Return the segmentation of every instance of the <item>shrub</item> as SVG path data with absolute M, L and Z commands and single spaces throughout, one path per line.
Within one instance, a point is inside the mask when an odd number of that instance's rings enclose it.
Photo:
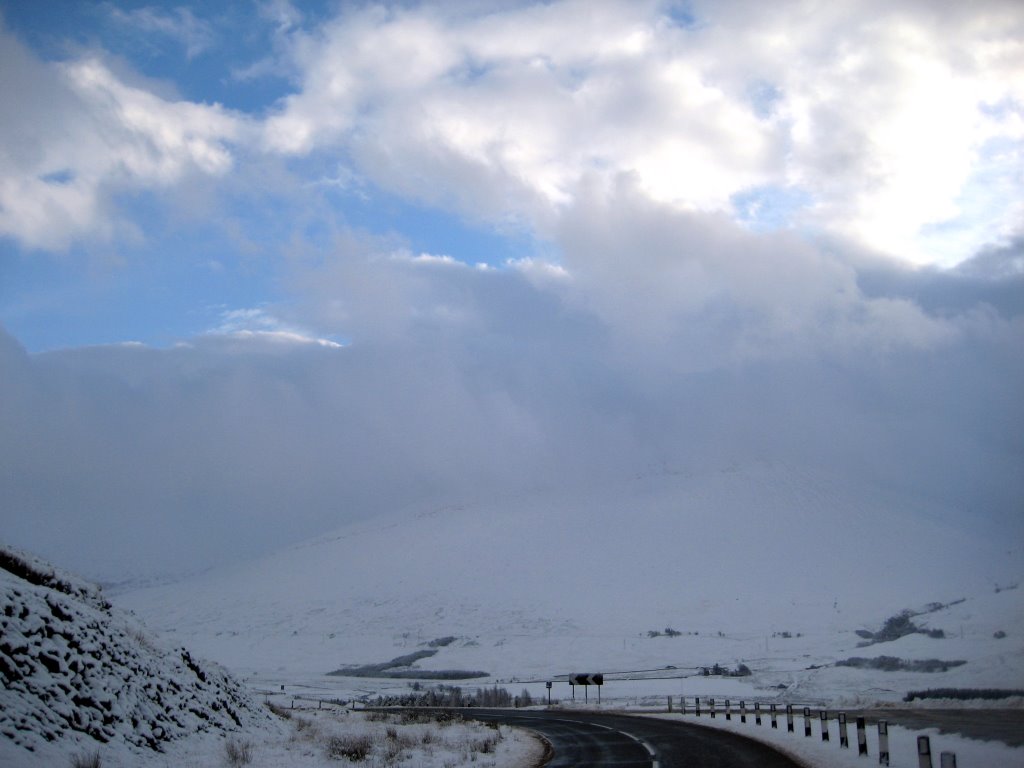
M 101 760 L 98 752 L 95 752 L 82 755 L 76 755 L 71 757 L 71 764 L 72 768 L 101 768 Z
M 348 735 L 344 736 L 332 736 L 327 741 L 325 750 L 328 758 L 337 760 L 346 759 L 352 762 L 358 762 L 366 759 L 371 752 L 372 744 L 370 737 L 366 735 Z
M 996 639 L 1003 639 L 1007 637 L 1007 636 L 1006 632 L 1002 630 L 998 630 L 992 635 Z
M 292 718 L 292 714 L 289 710 L 268 701 L 266 705 L 271 712 L 277 716 L 287 720 Z
M 252 761 L 252 745 L 248 742 L 242 742 L 230 740 L 225 743 L 225 755 L 229 766 L 236 768 L 250 764 Z

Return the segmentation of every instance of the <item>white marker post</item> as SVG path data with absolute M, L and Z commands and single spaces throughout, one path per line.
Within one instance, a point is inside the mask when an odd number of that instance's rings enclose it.
M 879 765 L 890 766 L 889 745 L 887 723 L 884 719 L 878 722 L 879 746 Z
M 825 710 L 819 710 L 819 716 L 821 727 L 821 740 L 825 742 L 829 741 L 828 718 L 828 712 Z
M 929 736 L 919 736 L 917 739 L 917 747 L 919 768 L 932 768 L 930 741 Z
M 713 720 L 716 718 L 715 699 L 710 697 L 709 702 L 709 707 L 710 716 Z
M 838 713 L 840 748 L 848 748 L 849 744 L 847 726 L 847 717 L 845 713 Z
M 731 721 L 731 715 L 732 717 L 731 708 L 731 702 L 728 698 L 725 701 L 725 716 L 727 721 Z
M 810 711 L 809 707 L 804 707 L 803 710 L 804 725 L 804 729 L 805 737 L 812 737 L 812 731 L 810 721 Z
M 755 702 L 754 706 L 755 716 L 755 724 L 759 726 L 763 723 L 762 722 L 759 702 Z
M 746 706 L 745 701 L 741 700 L 740 704 L 741 716 L 741 723 L 746 723 L 747 721 Z
M 794 720 L 793 707 L 790 703 L 786 705 L 787 727 L 787 732 L 794 733 Z
M 866 735 L 866 721 L 864 717 L 858 717 L 856 721 L 857 728 L 858 754 L 865 757 L 868 753 Z
M 777 709 L 775 703 L 770 703 L 771 726 L 774 730 L 778 728 L 777 717 Z
M 940 764 L 941 768 L 957 768 L 956 753 L 945 751 L 940 754 Z

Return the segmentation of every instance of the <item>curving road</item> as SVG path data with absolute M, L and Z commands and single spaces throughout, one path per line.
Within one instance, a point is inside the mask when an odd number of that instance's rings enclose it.
M 488 722 L 496 722 L 528 728 L 543 735 L 552 744 L 554 755 L 546 768 L 568 768 L 572 766 L 615 766 L 619 768 L 695 768 L 799 768 L 798 764 L 764 744 L 733 734 L 676 721 L 616 714 L 588 712 L 522 711 L 469 709 L 461 711 L 464 716 Z

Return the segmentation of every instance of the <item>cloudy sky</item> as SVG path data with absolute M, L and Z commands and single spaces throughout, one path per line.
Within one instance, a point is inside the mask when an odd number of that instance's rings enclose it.
M 963 526 L 994 536 L 1024 536 L 1024 10 L 1014 0 L 862 2 L 395 2 L 228 3 L 0 2 L 0 523 L 6 538 L 104 578 L 187 569 L 253 553 L 397 506 L 679 467 L 709 470 L 755 460 L 789 462 L 908 492 Z

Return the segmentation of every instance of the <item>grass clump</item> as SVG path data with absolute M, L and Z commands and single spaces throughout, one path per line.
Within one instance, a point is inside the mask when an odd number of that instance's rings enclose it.
M 252 745 L 248 742 L 232 740 L 225 742 L 225 755 L 227 763 L 232 768 L 238 768 L 241 766 L 249 765 L 253 760 Z
M 337 735 L 329 737 L 326 741 L 325 750 L 327 758 L 337 760 L 347 760 L 351 762 L 360 762 L 366 759 L 372 751 L 372 741 L 369 735 L 361 734 L 352 734 L 350 735 Z
M 72 768 L 101 768 L 101 759 L 98 752 L 93 752 L 85 754 L 72 756 L 70 762 Z

